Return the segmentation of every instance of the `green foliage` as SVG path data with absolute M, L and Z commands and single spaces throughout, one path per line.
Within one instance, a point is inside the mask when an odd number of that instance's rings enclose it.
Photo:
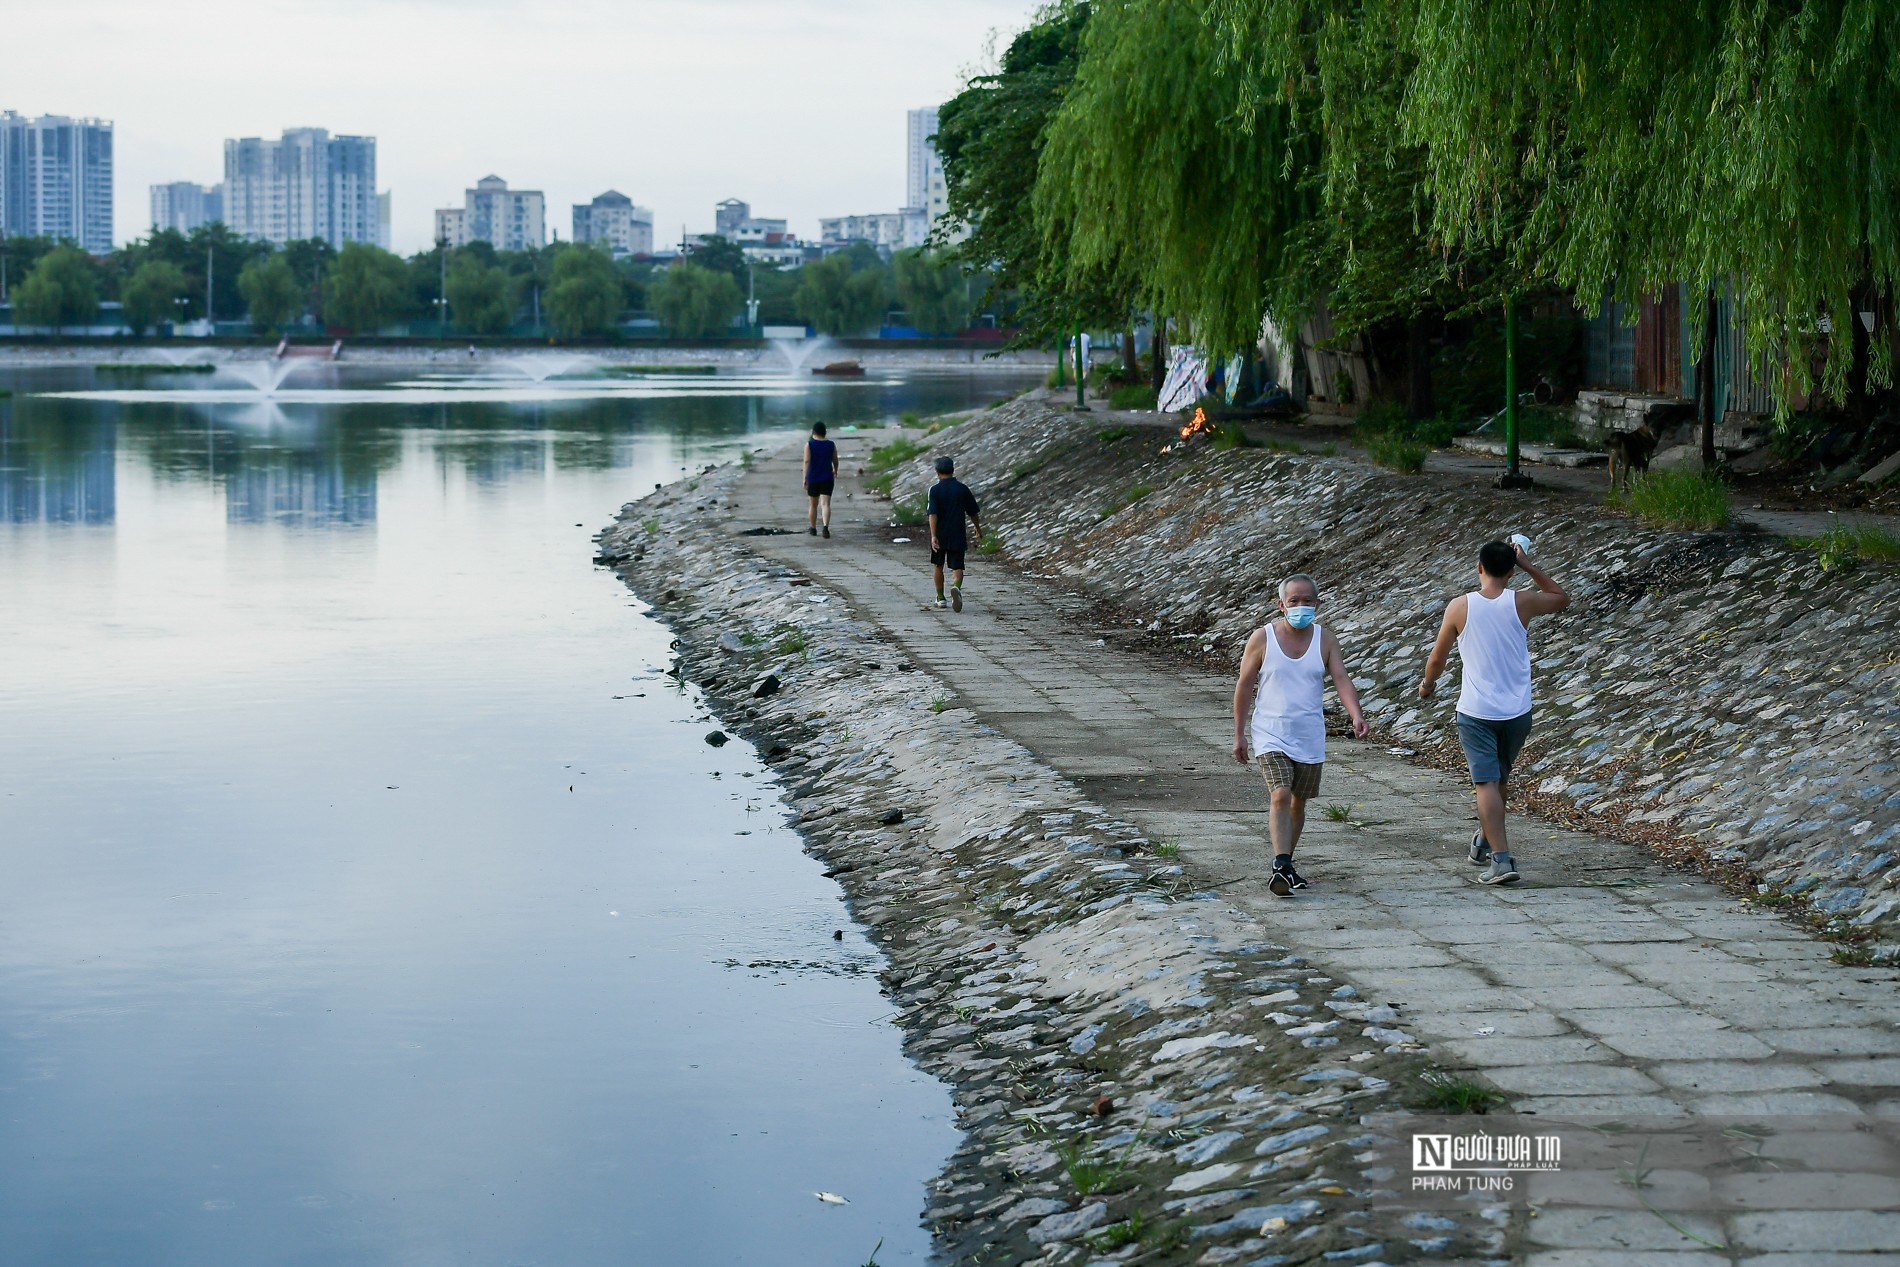
M 963 328 L 968 319 L 970 304 L 964 271 L 946 256 L 920 248 L 896 252 L 892 258 L 897 302 L 906 313 L 912 326 L 926 334 L 947 335 Z
M 884 471 L 909 461 L 927 451 L 930 446 L 900 436 L 889 443 L 875 447 L 869 457 L 868 466 L 875 471 Z
M 1113 443 L 1126 438 L 1133 433 L 1131 429 L 1125 426 L 1110 427 L 1097 432 L 1097 440 L 1103 443 Z
M 1822 316 L 1841 329 L 1874 291 L 1891 301 L 1900 278 L 1900 205 L 1890 195 L 1900 177 L 1900 76 L 1900 32 L 1883 0 L 1760 0 L 1715 6 L 1591 0 L 1415 0 L 1417 65 L 1408 88 L 1407 135 L 1425 147 L 1432 231 L 1449 243 L 1509 244 L 1524 270 L 1550 277 L 1593 309 L 1608 290 L 1625 299 L 1682 280 L 1694 294 L 1725 283 L 1738 288 L 1752 355 L 1790 351 L 1790 389 L 1806 390 Z M 1856 338 L 1826 338 L 1823 388 L 1837 400 L 1846 396 Z M 1869 381 L 1890 382 L 1891 340 L 1875 339 L 1867 350 Z M 1698 335 L 1702 305 L 1692 305 Z
M 1428 452 L 1423 445 L 1396 435 L 1387 434 L 1376 438 L 1368 445 L 1368 452 L 1374 464 L 1405 474 L 1417 474 L 1422 472 Z
M 1697 469 L 1652 470 L 1636 474 L 1625 490 L 1612 490 L 1609 500 L 1645 521 L 1663 527 L 1711 530 L 1725 526 L 1731 519 L 1729 490 L 1718 476 Z
M 1490 1109 L 1508 1103 L 1507 1097 L 1497 1091 L 1471 1080 L 1441 1071 L 1428 1071 L 1414 1080 L 1414 1106 L 1422 1111 L 1445 1114 L 1486 1114 Z
M 1430 449 L 1446 447 L 1460 429 L 1447 418 L 1415 419 L 1408 417 L 1403 406 L 1395 401 L 1382 399 L 1369 402 L 1361 408 L 1354 423 L 1354 441 L 1369 447 L 1381 439 L 1392 439 L 1410 442 Z
M 403 260 L 391 253 L 364 242 L 349 242 L 338 252 L 325 277 L 324 316 L 327 322 L 355 332 L 373 333 L 407 313 L 410 302 L 406 271 Z
M 558 335 L 568 338 L 607 334 L 615 330 L 624 299 L 620 276 L 608 252 L 589 246 L 569 244 L 553 257 L 551 284 L 545 295 L 544 304 L 550 323 Z
M 459 254 L 449 266 L 446 284 L 449 316 L 458 330 L 479 335 L 504 334 L 512 323 L 515 310 L 512 284 L 506 272 L 497 265 L 483 263 L 473 255 Z
M 1215 449 L 1221 451 L 1230 451 L 1254 446 L 1242 425 L 1234 421 L 1221 421 L 1212 426 L 1211 441 Z
M 1109 395 L 1110 408 L 1120 410 L 1154 411 L 1158 405 L 1158 390 L 1147 384 L 1133 383 L 1114 388 Z
M 1872 523 L 1841 523 L 1837 521 L 1821 536 L 1806 543 L 1816 550 L 1819 564 L 1825 572 L 1852 570 L 1864 562 L 1891 564 L 1900 563 L 1900 537 Z
M 715 234 L 692 246 L 687 259 L 695 266 L 717 273 L 723 273 L 731 277 L 742 296 L 746 289 L 750 264 L 740 246 L 719 235 Z
M 653 310 L 669 333 L 678 338 L 702 338 L 730 332 L 732 319 L 743 309 L 744 300 L 737 284 L 728 273 L 710 270 L 688 260 L 667 269 L 652 288 L 650 302 Z
M 1086 1196 L 1110 1190 L 1123 1176 L 1127 1168 L 1128 1150 L 1113 1158 L 1090 1156 L 1081 1142 L 1056 1146 L 1054 1150 L 1078 1195 Z
M 955 705 L 954 697 L 947 694 L 939 694 L 930 702 L 929 709 L 934 713 L 942 713 Z
M 920 497 L 896 502 L 893 507 L 893 520 L 900 525 L 914 527 L 924 525 L 928 518 L 926 504 Z
M 888 309 L 889 297 L 884 265 L 871 247 L 861 251 L 852 247 L 803 266 L 794 299 L 801 317 L 827 336 L 857 336 L 876 330 Z
M 186 296 L 190 285 L 183 271 L 175 264 L 155 259 L 142 263 L 122 288 L 121 300 L 128 325 L 136 332 L 143 332 L 180 315 L 175 300 Z
M 1352 806 L 1338 803 L 1329 803 L 1323 807 L 1322 812 L 1324 818 L 1329 821 L 1337 823 L 1345 823 L 1351 821 Z
M 283 252 L 254 257 L 245 264 L 237 279 L 237 287 L 244 300 L 250 321 L 259 330 L 278 331 L 303 314 L 307 291 L 299 282 Z
M 17 322 L 22 325 L 50 327 L 56 330 L 71 325 L 88 323 L 97 314 L 99 303 L 99 278 L 97 266 L 85 252 L 73 246 L 61 245 L 41 255 L 26 278 L 14 287 L 11 295 Z
M 1504 323 L 1501 314 L 1478 317 L 1465 340 L 1450 340 L 1432 357 L 1432 382 L 1438 410 L 1447 417 L 1471 426 L 1500 411 L 1505 403 L 1504 375 L 1505 357 Z M 1583 323 L 1567 314 L 1518 318 L 1517 379 L 1520 391 L 1530 391 L 1541 377 L 1561 390 L 1573 389 L 1584 381 Z
M 1071 288 L 1101 276 L 1131 278 L 1138 305 L 1191 318 L 1196 343 L 1220 355 L 1254 343 L 1272 280 L 1286 271 L 1292 231 L 1311 213 L 1312 197 L 1288 171 L 1310 161 L 1313 146 L 1294 130 L 1292 112 L 1262 91 L 1272 80 L 1260 49 L 1237 45 L 1230 51 L 1211 37 L 1200 6 L 1164 0 L 1101 0 L 1091 6 L 1075 79 L 1048 127 L 1033 201 L 1046 250 Z

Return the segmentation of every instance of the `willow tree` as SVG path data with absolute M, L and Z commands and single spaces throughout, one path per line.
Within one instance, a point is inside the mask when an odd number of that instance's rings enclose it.
M 1509 247 L 1593 310 L 1607 292 L 1625 300 L 1680 281 L 1698 295 L 1729 289 L 1741 303 L 1748 353 L 1785 365 L 1779 403 L 1815 387 L 1811 366 L 1820 361 L 1820 391 L 1864 410 L 1866 388 L 1891 385 L 1893 300 L 1900 267 L 1900 31 L 1889 0 L 1416 0 L 1415 58 L 1403 112 L 1406 135 L 1424 147 L 1435 229 L 1447 242 Z M 1691 308 L 1699 334 L 1707 331 L 1707 307 Z M 1875 313 L 1875 338 L 1857 317 Z
M 1262 317 L 1287 270 L 1294 232 L 1313 213 L 1314 197 L 1304 176 L 1312 164 L 1312 139 L 1294 128 L 1291 112 L 1273 96 L 1265 62 L 1221 48 L 1196 6 L 1165 0 L 1098 0 L 1083 36 L 1076 77 L 1046 128 L 1034 192 L 1034 206 L 1047 265 L 1074 284 L 1096 275 L 1129 279 L 1136 300 L 1152 311 L 1187 317 L 1198 343 L 1217 355 L 1256 343 Z
M 1097 6 L 1081 0 L 1060 0 L 1040 10 L 1031 24 L 1011 40 L 994 73 L 973 77 L 959 94 L 940 107 L 935 145 L 943 160 L 949 215 L 944 222 L 967 230 L 963 240 L 941 244 L 969 272 L 988 276 L 986 302 L 1010 306 L 1020 342 L 1038 342 L 1067 333 L 1078 322 L 1093 326 L 1122 326 L 1134 316 L 1133 287 L 1110 270 L 1066 267 L 1071 262 L 1046 251 L 1033 192 L 1049 127 L 1075 80 L 1084 36 Z

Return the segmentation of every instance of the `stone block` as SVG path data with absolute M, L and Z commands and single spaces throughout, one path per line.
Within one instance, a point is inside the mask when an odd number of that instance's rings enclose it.
M 1596 1036 L 1604 1045 L 1631 1058 L 1641 1060 L 1763 1059 L 1775 1055 L 1774 1049 L 1751 1035 L 1731 1030 L 1709 1031 L 1666 1030 L 1655 1033 L 1643 1033 L 1631 1030 Z
M 1659 1090 L 1657 1084 L 1640 1071 L 1631 1067 L 1588 1063 L 1565 1063 L 1494 1068 L 1486 1070 L 1486 1076 L 1502 1089 L 1523 1094 L 1543 1096 L 1645 1094 Z
M 1707 1251 L 1642 1251 L 1587 1249 L 1535 1250 L 1522 1259 L 1526 1267 L 1730 1267 L 1729 1258 Z
M 1828 1061 L 1816 1066 L 1829 1080 L 1846 1085 L 1888 1087 L 1900 1086 L 1900 1058 L 1881 1057 L 1872 1059 Z
M 1813 1253 L 1817 1251 L 1900 1251 L 1900 1212 L 1865 1210 L 1781 1210 L 1739 1214 L 1731 1220 L 1733 1235 L 1732 1248 Z
M 1526 1235 L 1531 1244 L 1553 1247 L 1613 1251 L 1687 1251 L 1699 1254 L 1709 1249 L 1644 1209 L 1556 1208 L 1546 1210 L 1528 1224 Z M 1723 1244 L 1725 1239 L 1719 1221 L 1706 1215 L 1680 1215 L 1674 1221 L 1713 1244 Z M 1627 1262 L 1619 1253 L 1618 1262 Z
M 1435 1044 L 1476 1067 L 1486 1068 L 1498 1065 L 1531 1065 L 1544 1062 L 1553 1063 L 1586 1062 L 1614 1059 L 1618 1053 L 1591 1039 L 1572 1035 L 1565 1036 L 1514 1038 L 1493 1036 L 1450 1039 Z
M 1712 1191 L 1725 1206 L 1747 1210 L 1795 1207 L 1807 1210 L 1900 1210 L 1900 1176 L 1837 1172 L 1802 1173 L 1780 1172 L 1717 1175 L 1713 1180 Z
M 1698 1114 L 1717 1117 L 1757 1115 L 1832 1115 L 1859 1116 L 1862 1112 L 1854 1102 L 1838 1096 L 1816 1091 L 1785 1090 L 1712 1095 L 1692 1100 L 1689 1107 Z
M 1763 1030 L 1758 1035 L 1780 1051 L 1817 1056 L 1900 1053 L 1900 1033 L 1865 1026 L 1805 1029 Z
M 1736 1060 L 1684 1060 L 1661 1062 L 1649 1067 L 1647 1072 L 1668 1087 L 1705 1094 L 1769 1091 L 1815 1086 L 1827 1080 L 1817 1070 L 1804 1065 Z

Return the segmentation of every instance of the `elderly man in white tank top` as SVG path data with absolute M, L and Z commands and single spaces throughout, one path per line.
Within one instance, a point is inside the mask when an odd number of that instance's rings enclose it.
M 1315 579 L 1301 572 L 1279 584 L 1280 618 L 1253 632 L 1245 649 L 1234 696 L 1235 758 L 1241 765 L 1249 761 L 1249 744 L 1271 790 L 1269 828 L 1274 854 L 1268 887 L 1276 896 L 1287 897 L 1308 885 L 1293 866 L 1293 852 L 1303 828 L 1307 800 L 1318 793 L 1325 756 L 1324 679 L 1330 674 L 1357 738 L 1366 738 L 1368 727 L 1334 635 L 1316 622 L 1318 597 Z
M 1468 858 L 1476 865 L 1490 864 L 1479 878 L 1486 884 L 1512 884 L 1520 879 L 1505 831 L 1505 802 L 1512 766 L 1532 727 L 1531 662 L 1528 647 L 1528 623 L 1535 617 L 1563 611 L 1571 597 L 1516 546 L 1492 540 L 1479 551 L 1479 589 L 1449 602 L 1419 688 L 1420 698 L 1431 699 L 1455 640 L 1462 660 L 1462 682 L 1455 720 L 1475 791 L 1480 826 L 1473 836 Z M 1538 588 L 1533 592 L 1512 590 L 1508 582 L 1520 566 Z

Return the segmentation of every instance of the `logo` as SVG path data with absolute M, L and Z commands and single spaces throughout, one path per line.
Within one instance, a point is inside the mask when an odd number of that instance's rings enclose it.
M 1414 1134 L 1412 1151 L 1413 1189 L 1455 1192 L 1507 1191 L 1514 1189 L 1514 1173 L 1558 1171 L 1561 1163 L 1561 1136 L 1547 1135 L 1473 1133 L 1469 1134 Z

